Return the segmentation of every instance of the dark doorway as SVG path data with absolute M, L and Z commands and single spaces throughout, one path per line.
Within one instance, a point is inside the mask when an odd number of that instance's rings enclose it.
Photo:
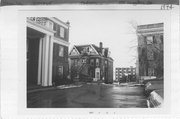
M 27 28 L 27 41 L 26 39 L 27 45 L 27 88 L 30 88 L 34 86 L 37 86 L 38 78 L 38 64 L 39 60 L 38 62 L 39 54 L 39 47 L 40 39 L 44 37 L 44 34 L 40 32 L 30 28 Z
M 39 39 L 27 39 L 27 45 L 28 49 L 27 54 L 27 81 L 28 87 L 30 86 L 37 85 L 38 71 L 38 63 L 39 47 Z

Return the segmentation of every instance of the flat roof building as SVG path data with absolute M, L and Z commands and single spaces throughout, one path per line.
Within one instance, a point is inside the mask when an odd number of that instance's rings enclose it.
M 163 51 L 164 33 L 164 24 L 162 23 L 155 23 L 157 24 L 152 24 L 140 25 L 137 27 L 138 39 L 138 55 L 137 64 L 139 76 L 151 76 L 162 77 L 163 75 L 164 70 L 163 63 Z
M 119 67 L 115 68 L 115 77 L 116 81 L 125 80 L 122 78 L 127 77 L 128 77 L 128 76 L 132 78 L 135 78 L 136 74 L 136 68 L 131 66 L 132 67 Z M 133 79 L 132 79 L 128 81 L 133 81 Z

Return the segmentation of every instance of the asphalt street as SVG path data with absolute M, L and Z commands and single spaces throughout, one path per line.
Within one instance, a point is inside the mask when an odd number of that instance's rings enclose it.
M 89 83 L 91 84 L 86 84 L 75 86 L 68 88 L 61 88 L 59 87 L 55 89 L 51 90 L 41 91 L 30 93 L 27 94 L 27 107 L 30 108 L 147 108 L 146 99 L 146 98 L 143 93 L 143 87 L 130 84 L 119 85 L 117 84 L 97 84 Z

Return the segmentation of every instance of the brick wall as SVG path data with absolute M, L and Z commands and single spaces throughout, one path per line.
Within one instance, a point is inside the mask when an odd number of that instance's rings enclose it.
M 66 79 L 69 72 L 68 69 L 68 47 L 61 45 L 60 45 L 56 43 L 54 43 L 53 48 L 53 74 L 52 72 L 53 76 L 52 74 L 53 81 L 55 81 L 58 74 L 58 67 L 61 66 L 63 67 L 63 75 L 60 80 Z M 59 56 L 59 48 L 60 46 L 64 47 L 64 52 L 63 56 Z
M 59 25 L 60 24 L 54 23 L 53 30 L 54 30 L 57 32 L 53 35 L 58 38 L 59 38 L 68 42 L 69 40 L 69 30 L 64 27 Z M 64 37 L 61 37 L 60 34 L 60 28 L 61 26 L 64 30 Z
M 112 61 L 108 61 L 108 82 L 111 83 L 113 82 L 113 62 Z

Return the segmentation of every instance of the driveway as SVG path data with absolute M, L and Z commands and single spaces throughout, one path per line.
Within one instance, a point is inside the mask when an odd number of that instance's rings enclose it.
M 116 84 L 100 84 L 100 85 L 93 83 L 88 83 L 90 84 L 85 84 L 78 86 L 72 86 L 69 88 L 57 88 L 53 90 L 44 91 L 40 91 L 27 94 L 27 107 L 30 108 L 146 108 L 147 106 L 146 102 L 146 98 L 143 94 L 143 87 L 135 85 L 129 84 L 120 85 Z

